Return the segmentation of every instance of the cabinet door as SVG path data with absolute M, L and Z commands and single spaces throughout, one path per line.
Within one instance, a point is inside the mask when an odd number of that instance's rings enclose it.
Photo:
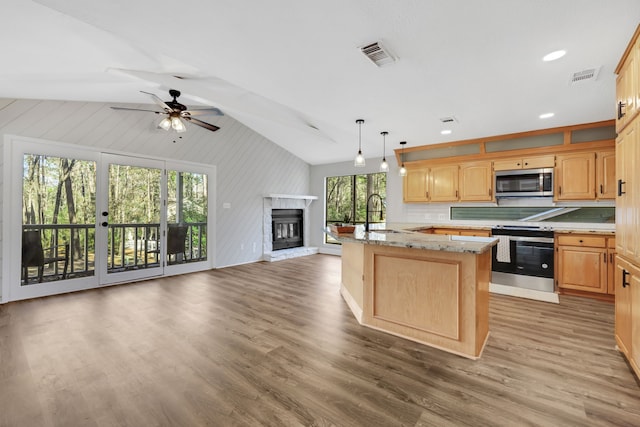
M 640 202 L 640 196 L 635 195 L 640 177 L 640 173 L 636 170 L 640 164 L 635 160 L 640 154 L 640 149 L 638 145 L 637 120 L 625 128 L 616 141 L 616 190 L 621 190 L 621 194 L 616 195 L 616 248 L 618 254 L 629 259 L 638 261 L 638 251 L 637 247 L 640 218 L 640 207 L 636 205 Z
M 404 178 L 403 187 L 403 198 L 404 202 L 424 202 L 428 201 L 427 186 L 429 168 L 407 168 L 407 173 Z
M 628 283 L 628 276 L 623 276 L 623 271 L 629 272 L 627 263 L 618 258 L 616 263 L 615 284 L 615 331 L 616 341 L 620 349 L 629 359 L 630 355 L 631 346 L 631 287 L 627 286 L 623 287 L 623 278 L 626 278 Z
M 494 161 L 493 166 L 494 170 L 497 171 L 507 170 L 522 169 L 522 161 L 521 157 L 516 159 L 510 159 L 500 160 Z
M 491 201 L 493 198 L 493 177 L 491 167 L 491 162 L 473 162 L 460 165 L 460 201 Z
M 448 166 L 437 166 L 431 168 L 429 176 L 429 198 L 431 202 L 435 202 L 458 201 L 458 165 L 450 165 Z
M 625 67 L 621 71 L 616 80 L 616 126 L 616 132 L 619 133 L 622 131 L 625 126 L 627 121 L 626 110 L 626 103 L 627 99 L 626 88 L 628 84 L 627 82 L 630 76 L 625 73 Z
M 598 248 L 562 246 L 558 248 L 559 273 L 558 286 L 563 288 L 600 293 L 607 293 L 607 278 L 606 265 L 607 249 Z
M 631 358 L 637 375 L 640 365 L 640 271 L 637 269 L 632 269 L 630 278 L 630 285 L 626 288 L 630 288 L 631 298 L 630 316 L 631 316 L 630 322 L 631 326 Z
M 555 200 L 595 200 L 595 153 L 589 152 L 585 153 L 565 154 L 556 156 L 555 190 Z
M 616 191 L 616 178 L 615 169 L 616 163 L 615 150 L 608 150 L 604 151 L 596 152 L 596 183 L 597 199 L 615 199 Z
M 548 156 L 539 156 L 533 157 L 523 158 L 523 169 L 542 168 L 551 167 L 555 167 L 555 155 L 550 155 Z

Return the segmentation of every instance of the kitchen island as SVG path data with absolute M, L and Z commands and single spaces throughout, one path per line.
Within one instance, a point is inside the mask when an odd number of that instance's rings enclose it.
M 363 325 L 476 360 L 480 357 L 489 333 L 489 285 L 491 274 L 491 247 L 497 243 L 497 239 L 482 237 L 438 235 L 426 234 L 405 230 L 373 230 L 367 233 L 359 226 L 354 233 L 340 234 L 325 230 L 329 235 L 342 243 L 342 280 L 341 293 L 357 320 Z

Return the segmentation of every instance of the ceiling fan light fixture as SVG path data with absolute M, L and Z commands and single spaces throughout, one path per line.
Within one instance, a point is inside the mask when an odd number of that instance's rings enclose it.
M 186 131 L 186 127 L 182 121 L 179 117 L 173 116 L 175 117 L 171 117 L 171 126 L 176 132 L 181 133 Z
M 162 119 L 158 125 L 158 128 L 168 131 L 172 126 L 171 119 L 168 117 L 166 117 Z

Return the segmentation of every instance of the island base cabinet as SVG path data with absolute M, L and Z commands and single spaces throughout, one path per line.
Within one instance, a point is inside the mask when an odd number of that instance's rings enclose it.
M 372 245 L 364 245 L 364 302 L 362 323 L 367 326 L 470 358 L 479 358 L 488 336 L 489 302 L 489 286 L 491 263 L 491 251 L 480 254 L 433 251 Z
M 618 347 L 622 353 L 626 356 L 637 376 L 640 376 L 640 269 L 620 257 L 616 257 L 615 292 L 615 336 Z

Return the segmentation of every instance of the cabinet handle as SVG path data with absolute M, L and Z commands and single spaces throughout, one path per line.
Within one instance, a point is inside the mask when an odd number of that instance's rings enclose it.
M 426 195 L 427 200 L 429 197 L 429 193 L 427 190 Z
M 626 107 L 626 104 L 620 101 L 619 103 L 618 101 L 618 117 L 616 118 L 621 119 L 623 116 L 624 118 L 625 113 L 621 110 Z
M 562 188 L 563 187 L 559 186 L 559 195 L 563 194 L 562 193 Z
M 455 197 L 458 198 L 458 190 L 456 190 Z
M 604 262 L 606 265 L 607 261 L 607 254 L 605 253 L 603 253 Z
M 611 253 L 610 256 L 610 263 L 613 263 L 614 259 L 613 261 L 613 253 Z
M 603 186 L 604 185 L 600 184 L 600 194 L 603 194 Z
M 528 162 L 525 162 L 524 165 L 527 166 L 528 164 Z
M 583 243 L 583 240 L 581 239 L 580 238 L 579 243 Z
M 623 179 L 619 179 L 618 182 L 618 196 L 622 196 L 622 195 L 626 194 L 626 193 L 622 191 L 622 186 L 626 184 L 627 183 L 621 180 Z
M 517 166 L 521 166 L 521 164 L 519 163 L 517 163 Z
M 630 274 L 624 269 L 623 268 L 622 275 L 622 284 L 623 288 L 628 286 L 631 284 L 627 282 L 627 276 Z
M 491 196 L 492 196 L 492 190 L 493 189 L 489 188 L 488 195 Z

